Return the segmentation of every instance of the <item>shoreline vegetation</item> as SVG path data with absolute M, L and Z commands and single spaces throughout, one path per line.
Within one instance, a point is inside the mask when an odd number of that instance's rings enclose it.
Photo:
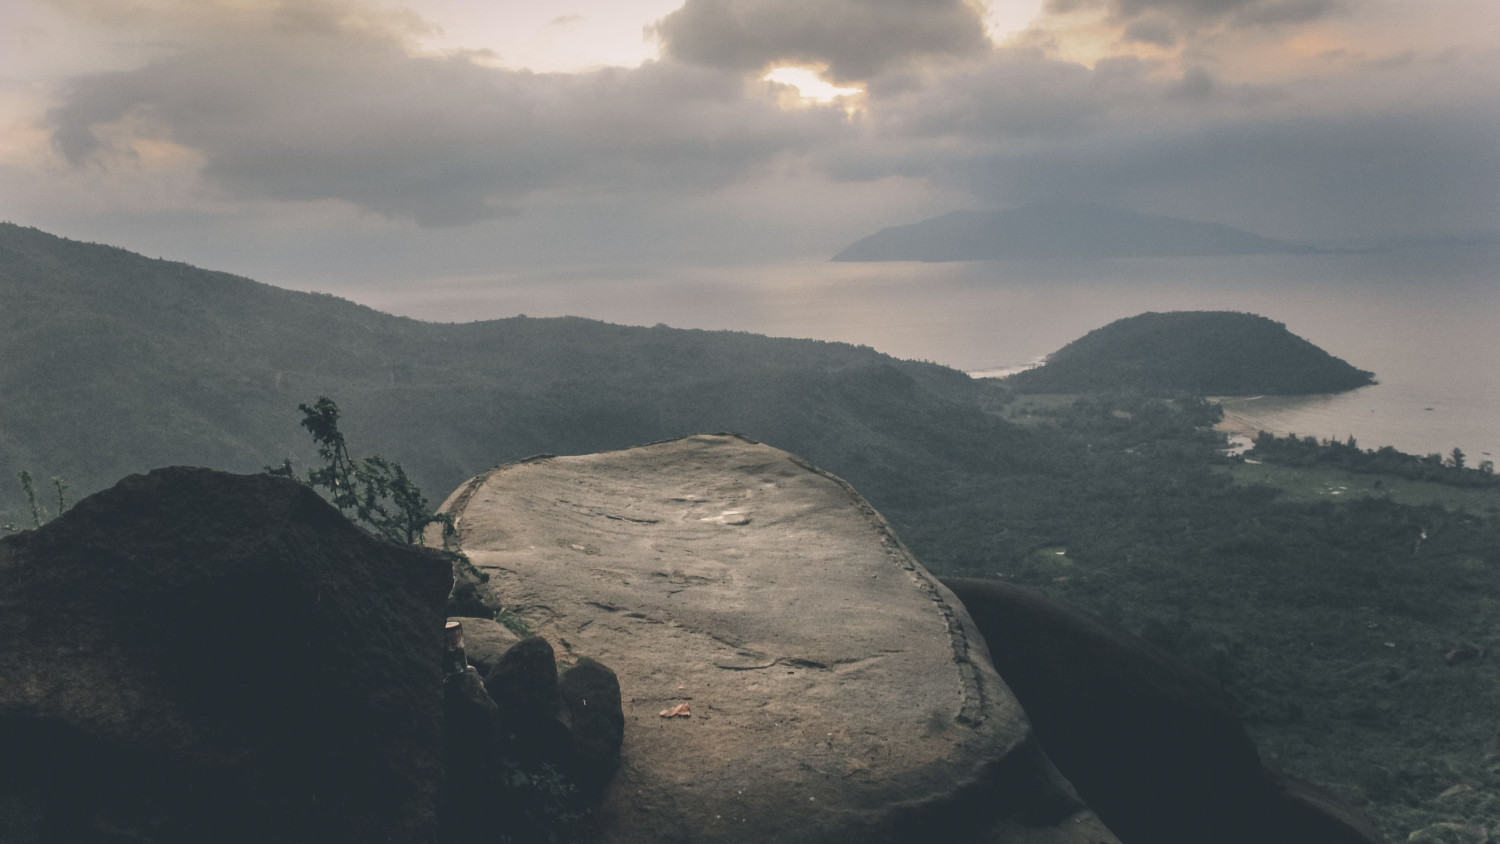
M 1390 446 L 1361 450 L 1353 435 L 1342 441 L 1290 434 L 1284 438 L 1262 431 L 1257 434 L 1245 457 L 1283 466 L 1333 468 L 1355 473 L 1393 476 L 1406 479 L 1469 488 L 1500 488 L 1500 478 L 1496 475 L 1494 462 L 1488 458 L 1471 465 L 1469 457 L 1457 446 L 1446 455 L 1436 453 L 1420 456 L 1404 453 Z

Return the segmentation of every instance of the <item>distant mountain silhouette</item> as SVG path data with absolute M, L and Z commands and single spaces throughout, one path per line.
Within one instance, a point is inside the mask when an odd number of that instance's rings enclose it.
M 1144 214 L 1103 206 L 1063 202 L 1040 202 L 1005 211 L 957 211 L 909 225 L 890 227 L 854 243 L 831 259 L 835 261 L 922 261 L 927 262 L 1026 259 L 1216 256 L 1260 254 L 1322 254 L 1325 250 L 1274 240 L 1225 225 Z

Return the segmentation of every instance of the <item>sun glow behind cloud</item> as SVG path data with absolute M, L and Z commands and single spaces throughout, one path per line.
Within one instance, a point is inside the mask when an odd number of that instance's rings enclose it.
M 762 77 L 763 80 L 790 87 L 796 91 L 795 97 L 783 101 L 781 105 L 792 107 L 831 103 L 839 99 L 860 97 L 865 91 L 859 87 L 840 87 L 827 82 L 822 78 L 818 69 L 800 66 L 783 66 L 771 70 Z
M 511 234 L 506 258 L 575 260 L 574 242 L 548 232 L 599 231 L 600 255 L 666 248 L 653 237 L 697 224 L 681 255 L 785 250 L 786 207 L 797 206 L 808 254 L 863 232 L 842 209 L 857 208 L 873 228 L 958 207 L 1007 205 L 1053 194 L 1214 219 L 1273 234 L 1312 229 L 1337 238 L 1495 226 L 1493 160 L 1500 1 L 1305 2 L 1327 14 L 1268 23 L 1247 15 L 1288 11 L 1303 0 L 800 0 L 568 0 L 541 5 L 525 0 L 12 0 L 0 3 L 0 214 L 98 240 L 131 226 L 148 242 L 187 219 L 199 243 L 235 241 L 232 235 L 203 235 L 213 225 L 271 231 L 286 219 L 325 220 L 324 232 L 423 231 L 457 251 L 465 236 Z M 619 234 L 620 218 L 643 221 L 631 237 Z M 773 237 L 722 237 L 759 226 Z

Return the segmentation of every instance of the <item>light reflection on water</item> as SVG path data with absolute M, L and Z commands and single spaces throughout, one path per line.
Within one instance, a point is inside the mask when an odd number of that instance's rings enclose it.
M 1500 247 L 1420 249 L 1354 255 L 925 264 L 804 262 L 756 267 L 666 268 L 586 268 L 542 276 L 498 274 L 433 282 L 406 291 L 345 291 L 341 293 L 387 311 L 430 320 L 463 321 L 511 316 L 583 316 L 617 323 L 747 331 L 775 336 L 812 338 L 866 345 L 898 357 L 934 361 L 970 372 L 1021 369 L 1095 327 L 1148 310 L 1239 310 L 1268 316 L 1339 357 L 1377 374 L 1380 384 L 1339 396 L 1264 399 L 1231 404 L 1230 415 L 1243 428 L 1343 439 L 1352 433 L 1365 448 L 1386 445 L 1421 454 L 1461 447 L 1471 455 L 1500 452 Z

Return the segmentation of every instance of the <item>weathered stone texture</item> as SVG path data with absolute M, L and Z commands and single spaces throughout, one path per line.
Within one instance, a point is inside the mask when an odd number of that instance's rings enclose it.
M 611 666 L 623 696 L 622 766 L 606 790 L 599 820 L 603 840 L 640 842 L 1027 841 L 1112 841 L 1035 749 L 1020 707 L 990 666 L 984 644 L 959 602 L 912 558 L 876 512 L 846 484 L 776 449 L 731 436 L 696 436 L 620 452 L 525 461 L 501 467 L 468 483 L 445 505 L 457 521 L 459 542 L 504 604 L 554 645 L 564 665 L 586 655 Z

